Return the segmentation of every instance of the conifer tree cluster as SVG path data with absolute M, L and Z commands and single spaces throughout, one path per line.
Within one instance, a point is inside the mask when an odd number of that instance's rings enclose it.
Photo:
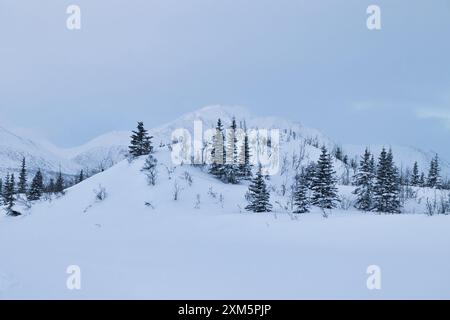
M 236 184 L 241 180 L 246 179 L 250 179 L 252 175 L 252 166 L 250 162 L 250 148 L 248 136 L 246 130 L 244 130 L 243 141 L 239 151 L 238 148 L 238 130 L 236 121 L 233 117 L 230 127 L 227 131 L 227 136 L 225 137 L 224 129 L 221 119 L 218 119 L 216 127 L 216 131 L 213 137 L 211 152 L 211 164 L 209 170 L 210 173 L 225 183 Z
M 0 204 L 6 207 L 9 213 L 14 211 L 11 209 L 15 204 L 19 198 L 22 200 L 35 201 L 41 199 L 44 194 L 63 193 L 67 185 L 61 172 L 59 172 L 55 183 L 54 179 L 50 179 L 47 185 L 44 182 L 44 177 L 40 169 L 37 170 L 30 183 L 28 183 L 28 172 L 25 158 L 23 158 L 21 164 L 19 172 L 19 177 L 17 183 L 16 183 L 14 175 L 8 173 L 4 179 L 0 179 Z M 78 183 L 84 173 L 81 173 L 81 175 L 75 179 L 75 183 Z

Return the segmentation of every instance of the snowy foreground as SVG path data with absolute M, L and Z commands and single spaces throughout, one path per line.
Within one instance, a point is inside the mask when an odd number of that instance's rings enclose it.
M 424 298 L 450 299 L 450 216 L 427 216 L 423 214 L 378 215 L 353 211 L 333 211 L 327 220 L 317 211 L 293 219 L 286 213 L 254 214 L 243 212 L 246 185 L 230 187 L 191 167 L 178 167 L 171 173 L 164 168 L 159 169 L 160 183 L 153 187 L 147 185 L 145 176 L 140 172 L 144 159 L 130 163 L 124 161 L 68 190 L 63 198 L 37 204 L 20 218 L 0 216 L 0 299 L 78 299 L 115 298 L 136 299 L 339 299 L 413 299 Z M 81 290 L 69 290 L 65 284 L 69 275 L 65 272 L 70 264 L 81 267 Z M 368 290 L 366 270 L 371 264 L 381 267 L 381 290 Z M 102 201 L 95 200 L 94 189 L 99 190 L 99 184 L 106 189 L 107 197 Z M 172 200 L 175 181 L 180 190 L 178 201 Z M 183 178 L 186 170 L 193 176 L 192 185 Z

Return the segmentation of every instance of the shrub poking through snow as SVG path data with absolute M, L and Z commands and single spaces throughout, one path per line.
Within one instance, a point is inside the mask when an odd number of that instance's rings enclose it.
M 94 189 L 94 192 L 96 196 L 96 200 L 99 201 L 103 201 L 107 196 L 106 189 L 100 185 L 99 184 L 99 189 Z
M 149 154 L 142 169 L 142 171 L 146 174 L 147 178 L 148 184 L 153 186 L 156 184 L 157 174 L 157 162 L 156 158 L 154 158 L 152 154 Z

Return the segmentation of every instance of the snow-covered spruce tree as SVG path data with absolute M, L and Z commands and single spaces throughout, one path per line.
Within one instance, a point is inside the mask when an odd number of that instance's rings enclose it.
M 209 172 L 217 178 L 222 179 L 224 172 L 224 166 L 226 159 L 226 155 L 224 143 L 224 139 L 223 126 L 221 120 L 222 119 L 218 119 L 215 135 L 213 137 L 211 155 L 211 164 L 209 170 Z
M 340 146 L 336 146 L 333 151 L 335 158 L 341 161 L 342 161 L 344 156 L 343 153 L 342 148 Z
M 18 194 L 26 194 L 27 192 L 27 178 L 26 161 L 24 156 L 22 160 L 21 168 L 19 176 L 18 186 L 17 190 Z
M 143 122 L 138 122 L 137 130 L 132 132 L 131 140 L 129 148 L 129 153 L 133 159 L 134 158 L 141 156 L 150 154 L 153 150 L 151 142 L 152 136 L 149 136 L 148 131 L 144 127 Z
M 419 186 L 420 184 L 420 178 L 418 166 L 417 160 L 413 165 L 413 169 L 411 179 L 411 185 L 414 186 Z
M 55 193 L 62 193 L 64 192 L 65 184 L 64 179 L 62 175 L 61 171 L 59 171 L 55 184 Z
M 261 164 L 259 164 L 257 172 L 255 176 L 251 181 L 250 186 L 249 184 L 249 189 L 246 195 L 246 198 L 249 203 L 245 208 L 247 211 L 258 212 L 271 212 L 272 206 L 270 203 L 270 194 L 267 188 L 262 172 L 262 168 Z
M 353 193 L 357 196 L 355 207 L 360 210 L 367 211 L 372 210 L 373 206 L 373 197 L 374 181 L 375 177 L 373 168 L 374 164 L 372 160 L 371 154 L 366 147 L 364 154 L 361 158 L 359 167 L 357 172 L 354 177 L 354 181 L 356 188 Z
M 15 191 L 15 181 L 14 174 L 10 174 L 12 175 L 7 174 L 3 188 L 3 193 L 2 195 L 3 199 L 3 203 L 7 208 L 9 212 L 15 204 L 15 197 L 14 199 Z
M 239 156 L 239 177 L 245 180 L 251 179 L 252 175 L 252 170 L 251 157 L 250 150 L 249 139 L 246 129 L 244 132 L 244 140 L 241 146 L 241 148 Z
M 307 182 L 303 174 L 298 174 L 295 176 L 295 180 L 293 188 L 293 200 L 294 208 L 293 212 L 298 214 L 310 212 L 309 211 L 310 202 L 308 196 L 308 187 Z
M 380 154 L 378 164 L 376 182 L 374 190 L 374 208 L 376 212 L 395 213 L 400 213 L 401 205 L 399 197 L 400 188 L 399 183 L 398 171 L 393 161 L 392 151 L 386 152 L 386 148 L 383 148 Z
M 427 180 L 427 186 L 431 188 L 440 188 L 440 172 L 439 159 L 437 153 L 434 158 L 431 160 L 430 167 Z
M 425 175 L 423 171 L 420 176 L 419 182 L 419 186 L 424 187 L 426 186 L 425 179 Z
M 78 177 L 76 183 L 82 183 L 80 182 L 84 181 L 85 177 L 84 176 L 84 172 L 83 168 L 80 172 Z
M 33 201 L 39 200 L 41 197 L 44 190 L 43 177 L 40 168 L 36 173 L 32 181 L 28 194 L 28 200 Z
M 334 209 L 339 201 L 337 193 L 335 172 L 333 168 L 332 158 L 325 146 L 322 147 L 322 152 L 318 161 L 313 178 L 311 188 L 313 192 L 312 199 L 311 203 L 323 209 Z
M 142 171 L 146 174 L 148 183 L 150 185 L 154 185 L 156 184 L 157 174 L 157 160 L 153 155 L 151 152 L 147 157 L 144 166 L 143 165 Z
M 1 177 L 0 178 L 0 206 L 4 205 L 3 204 L 3 181 Z
M 239 182 L 239 169 L 238 165 L 237 142 L 237 127 L 236 122 L 234 117 L 232 123 L 228 131 L 226 151 L 226 162 L 223 168 L 223 174 L 222 179 L 225 183 L 236 184 Z
M 313 182 L 316 169 L 317 165 L 315 162 L 310 162 L 304 169 L 304 170 L 302 169 L 306 184 L 307 184 L 308 189 L 312 189 Z
M 0 196 L 2 199 L 2 205 L 6 205 L 6 189 L 9 182 L 9 174 L 8 172 L 4 179 L 4 182 L 2 186 L 2 194 L 1 192 Z

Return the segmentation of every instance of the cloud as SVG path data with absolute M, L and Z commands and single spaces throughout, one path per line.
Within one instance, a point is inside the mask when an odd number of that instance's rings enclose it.
M 422 119 L 428 119 L 437 120 L 444 123 L 446 127 L 450 130 L 450 108 L 419 108 L 415 110 L 415 112 L 416 116 Z

